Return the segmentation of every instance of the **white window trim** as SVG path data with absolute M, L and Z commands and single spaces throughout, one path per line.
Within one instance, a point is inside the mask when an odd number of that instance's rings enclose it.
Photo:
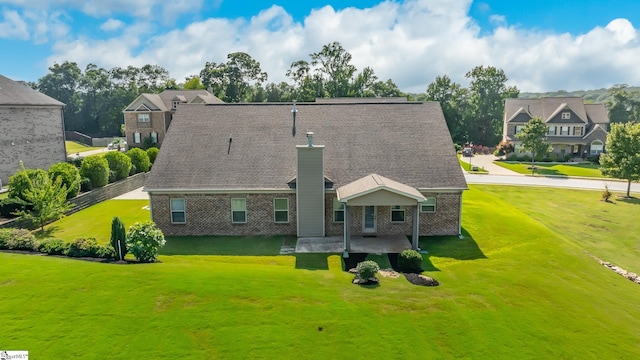
M 230 207 L 231 205 L 231 219 L 232 223 L 240 224 L 248 222 L 247 221 L 247 207 L 246 198 L 233 198 L 232 197 Z M 234 200 L 243 200 L 244 204 L 244 209 L 242 210 L 234 210 L 233 208 L 233 204 Z M 234 221 L 234 217 L 233 216 L 234 212 L 244 212 L 244 221 Z
M 560 135 L 563 136 L 569 136 L 570 134 L 570 126 L 561 126 L 560 129 Z M 566 129 L 566 134 L 564 130 L 564 129 Z
M 397 206 L 400 208 L 396 208 L 396 206 L 392 206 L 390 208 L 390 222 L 395 223 L 404 223 L 406 220 L 406 208 L 403 206 Z M 404 219 L 400 220 L 394 220 L 393 217 L 393 213 L 396 212 L 402 212 L 403 216 L 401 217 Z
M 274 223 L 289 223 L 289 199 L 287 198 L 274 198 L 273 202 L 274 214 Z M 286 202 L 286 210 L 276 208 L 276 201 L 278 200 L 285 200 Z M 278 221 L 276 215 L 279 212 L 286 212 L 286 221 Z
M 435 197 L 428 197 L 426 201 L 421 204 L 420 205 L 420 213 L 435 213 L 436 211 L 436 206 L 437 202 Z M 426 206 L 433 206 L 433 210 L 431 211 L 424 210 Z M 428 203 L 431 199 L 433 200 L 433 204 Z
M 185 224 L 186 222 L 186 202 L 184 198 L 171 198 L 170 201 L 170 209 L 171 223 L 174 224 Z M 182 200 L 184 210 L 174 210 L 173 207 L 173 201 L 176 200 Z M 184 217 L 184 221 L 183 222 L 179 222 L 175 221 L 174 220 L 173 214 L 176 213 L 181 213 L 179 212 L 183 213 Z
M 604 150 L 604 144 L 602 141 L 598 140 L 594 140 L 590 145 L 590 155 L 596 155 L 601 154 Z M 595 142 L 597 142 L 600 144 L 596 144 L 602 148 L 595 150 L 594 151 L 593 147 Z
M 138 144 L 141 143 L 141 133 L 139 132 L 134 132 L 134 143 Z
M 571 113 L 569 112 L 562 112 L 561 117 L 561 119 L 566 120 L 570 119 L 571 117 Z
M 346 207 L 344 203 L 340 202 L 335 198 L 333 200 L 333 218 L 332 218 L 334 223 L 344 223 L 344 219 L 346 214 L 345 210 L 345 206 Z M 336 220 L 336 214 L 342 212 L 343 216 L 342 215 L 343 220 L 342 221 Z M 339 208 L 336 208 L 336 203 L 341 205 L 340 206 Z
M 150 114 L 146 113 L 141 113 L 143 114 L 137 114 L 137 118 L 138 122 L 149 123 L 150 121 Z M 145 120 L 141 120 L 141 118 L 146 118 Z
M 158 133 L 154 131 L 150 133 L 150 137 L 151 137 L 153 143 L 157 143 L 158 141 Z
M 547 135 L 556 135 L 557 133 L 557 127 L 553 125 L 549 126 L 548 125 L 547 131 Z M 553 132 L 551 132 L 551 129 L 553 129 Z

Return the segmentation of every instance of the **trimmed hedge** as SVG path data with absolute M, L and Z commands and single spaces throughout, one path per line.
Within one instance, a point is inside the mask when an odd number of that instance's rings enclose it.
M 115 258 L 115 251 L 110 247 L 105 246 L 98 244 L 94 238 L 80 238 L 75 240 L 70 244 L 67 252 L 67 256 L 74 257 L 84 257 L 107 258 Z
M 126 154 L 131 160 L 132 164 L 136 167 L 137 172 L 146 172 L 150 170 L 151 164 L 149 157 L 146 151 L 139 148 L 131 148 Z
M 400 271 L 404 272 L 415 273 L 419 273 L 423 271 L 421 267 L 422 261 L 423 260 L 422 255 L 418 252 L 412 249 L 408 249 L 402 251 L 398 256 L 398 266 Z
M 90 179 L 93 188 L 102 187 L 108 184 L 109 174 L 109 165 L 106 159 L 101 156 L 89 156 L 83 160 L 82 165 L 80 169 L 80 175 Z
M 38 245 L 38 252 L 45 253 L 51 255 L 66 255 L 70 245 L 69 243 L 61 239 L 55 238 L 48 238 L 41 241 Z
M 115 151 L 105 153 L 104 158 L 107 160 L 109 169 L 115 173 L 115 180 L 119 180 L 124 179 L 128 177 L 132 165 L 131 158 L 121 152 Z
M 61 162 L 53 165 L 49 168 L 48 173 L 51 180 L 54 181 L 57 177 L 61 177 L 61 181 L 66 187 L 69 192 L 67 195 L 67 199 L 77 196 L 80 190 L 80 183 L 81 179 L 79 171 L 74 165 L 65 162 Z

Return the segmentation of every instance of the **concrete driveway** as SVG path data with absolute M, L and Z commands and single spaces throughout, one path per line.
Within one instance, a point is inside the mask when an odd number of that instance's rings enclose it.
M 485 155 L 477 154 L 471 157 L 465 157 L 463 155 L 460 159 L 464 162 L 470 163 L 473 166 L 478 166 L 479 168 L 483 168 L 487 171 L 492 175 L 506 175 L 521 176 L 521 174 L 504 168 L 494 164 L 493 162 L 499 158 L 493 155 Z

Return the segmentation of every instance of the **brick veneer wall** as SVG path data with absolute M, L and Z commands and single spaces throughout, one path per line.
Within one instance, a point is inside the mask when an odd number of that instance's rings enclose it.
M 257 193 L 245 193 L 241 194 L 187 194 L 169 195 L 151 194 L 152 214 L 153 221 L 161 228 L 166 235 L 175 236 L 198 235 L 296 235 L 297 231 L 296 222 L 296 202 L 295 193 Z M 172 224 L 170 214 L 170 198 L 181 198 L 185 200 L 186 218 L 186 224 Z M 247 223 L 231 223 L 231 198 L 245 198 L 247 209 Z M 289 223 L 274 223 L 274 198 L 289 198 Z
M 297 235 L 295 193 L 258 193 L 244 193 L 242 194 L 178 194 L 174 195 L 158 194 L 151 194 L 152 218 L 165 234 L 171 236 L 206 235 Z M 458 235 L 459 207 L 462 195 L 458 193 L 439 193 L 431 196 L 436 196 L 437 207 L 435 213 L 420 213 L 420 235 Z M 382 235 L 401 234 L 412 235 L 413 207 L 406 207 L 405 222 L 391 222 L 390 207 L 379 205 L 376 209 L 377 223 L 377 234 Z M 325 198 L 325 232 L 327 236 L 343 235 L 344 223 L 333 221 L 333 201 L 336 193 L 326 193 Z M 231 198 L 245 198 L 247 206 L 247 222 L 242 224 L 231 223 Z M 186 224 L 172 224 L 170 214 L 170 198 L 185 198 Z M 289 198 L 289 223 L 274 223 L 273 203 L 274 198 Z M 351 235 L 362 235 L 362 207 L 349 207 Z
M 124 112 L 126 142 L 129 147 L 141 147 L 145 138 L 150 137 L 151 133 L 155 131 L 158 135 L 158 146 L 163 142 L 165 134 L 164 126 L 166 120 L 166 126 L 169 126 L 171 114 L 159 111 L 150 112 L 140 111 L 139 112 L 133 111 Z M 150 122 L 146 123 L 138 123 L 138 114 L 150 114 Z M 141 135 L 140 139 L 140 143 L 134 143 L 134 133 L 139 131 Z M 144 126 L 139 128 L 139 124 Z
M 66 160 L 66 154 L 64 142 L 64 134 L 61 107 L 10 107 L 0 106 L 0 123 L 2 127 L 0 134 L 0 177 L 4 187 L 7 183 L 10 176 L 20 169 L 20 160 L 26 168 L 38 168 L 46 170 L 52 165 Z

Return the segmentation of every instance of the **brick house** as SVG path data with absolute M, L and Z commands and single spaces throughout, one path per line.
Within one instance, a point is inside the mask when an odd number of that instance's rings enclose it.
M 549 97 L 537 99 L 507 99 L 505 105 L 503 133 L 503 140 L 512 141 L 517 149 L 520 143 L 516 136 L 532 117 L 540 117 L 547 124 L 547 139 L 553 147 L 552 151 L 559 159 L 567 156 L 574 158 L 582 158 L 599 155 L 604 149 L 608 130 L 609 120 L 605 106 L 601 104 L 585 104 L 582 98 L 576 97 Z
M 144 93 L 140 95 L 130 104 L 126 107 L 124 111 L 125 134 L 127 143 L 130 147 L 140 147 L 146 137 L 151 138 L 153 142 L 160 146 L 164 140 L 166 132 L 171 124 L 173 116 L 177 108 L 181 104 L 218 104 L 224 102 L 206 90 L 166 90 L 158 94 L 152 94 Z
M 350 235 L 414 235 L 460 235 L 462 193 L 467 187 L 440 105 L 436 102 L 377 102 L 353 100 L 346 102 L 304 103 L 295 105 L 278 103 L 209 105 L 203 106 L 183 105 L 177 110 L 171 129 L 144 187 L 151 199 L 152 218 L 167 235 L 296 235 L 300 237 L 344 236 L 347 249 Z
M 0 74 L 0 139 L 0 179 L 5 186 L 10 176 L 20 169 L 21 160 L 26 168 L 34 168 L 47 169 L 52 165 L 66 160 L 63 113 L 64 104 L 33 89 L 24 83 L 14 81 Z

